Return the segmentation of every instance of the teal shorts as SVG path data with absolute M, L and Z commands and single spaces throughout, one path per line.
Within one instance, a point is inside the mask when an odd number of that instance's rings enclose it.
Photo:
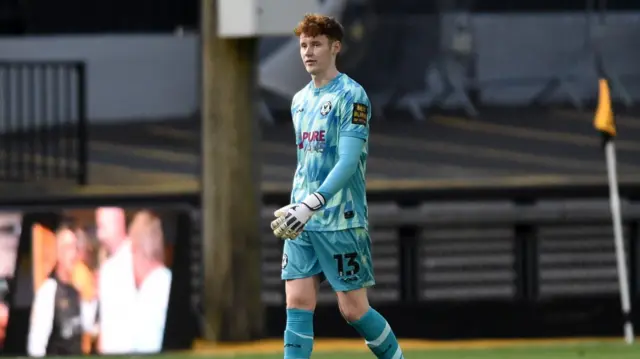
M 286 280 L 305 278 L 319 275 L 322 280 L 326 279 L 332 287 L 335 292 L 345 292 L 375 285 L 371 254 L 371 241 L 367 230 L 362 227 L 338 231 L 303 231 L 297 239 L 285 241 L 282 262 L 281 279 Z

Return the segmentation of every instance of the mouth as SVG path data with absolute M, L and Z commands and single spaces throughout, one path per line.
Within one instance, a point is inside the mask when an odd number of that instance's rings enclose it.
M 315 65 L 317 61 L 315 60 L 305 60 L 304 64 L 308 66 Z

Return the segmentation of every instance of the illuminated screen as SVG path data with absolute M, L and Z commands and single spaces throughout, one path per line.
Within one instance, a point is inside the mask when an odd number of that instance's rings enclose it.
M 15 273 L 21 229 L 22 214 L 15 212 L 0 212 L 0 349 L 4 348 L 9 316 L 9 281 L 13 279 Z
M 56 227 L 35 221 L 31 226 L 31 283 L 33 293 L 26 348 L 28 356 L 155 353 L 162 351 L 172 278 L 171 269 L 176 232 L 177 213 L 173 211 L 159 212 L 108 207 L 95 209 L 80 209 L 66 210 L 60 213 Z

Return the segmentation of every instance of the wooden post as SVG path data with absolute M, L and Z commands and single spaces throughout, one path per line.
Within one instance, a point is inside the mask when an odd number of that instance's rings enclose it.
M 224 39 L 217 37 L 217 0 L 201 0 L 202 105 L 202 205 L 204 276 L 204 291 L 205 339 L 210 341 L 247 340 L 259 338 L 263 330 L 260 280 L 261 270 L 259 216 L 261 203 L 258 184 L 259 176 L 257 151 L 260 141 L 257 121 L 254 111 L 254 103 L 257 96 L 257 38 Z

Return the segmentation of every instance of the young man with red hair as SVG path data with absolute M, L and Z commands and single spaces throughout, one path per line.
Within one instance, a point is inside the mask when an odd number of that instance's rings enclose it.
M 304 17 L 294 31 L 299 38 L 301 58 L 307 71 L 311 76 L 311 82 L 294 96 L 291 109 L 295 130 L 298 163 L 294 179 L 290 205 L 277 210 L 271 226 L 276 236 L 285 240 L 282 264 L 282 278 L 285 282 L 287 309 L 287 322 L 284 337 L 284 359 L 302 359 L 311 357 L 313 345 L 313 317 L 320 282 L 326 279 L 336 293 L 341 314 L 365 340 L 370 349 L 380 359 L 402 359 L 403 355 L 393 331 L 382 315 L 369 306 L 366 288 L 375 285 L 371 256 L 367 209 L 365 178 L 371 108 L 367 94 L 357 82 L 337 70 L 336 59 L 342 47 L 343 27 L 334 19 L 323 15 L 311 14 Z

